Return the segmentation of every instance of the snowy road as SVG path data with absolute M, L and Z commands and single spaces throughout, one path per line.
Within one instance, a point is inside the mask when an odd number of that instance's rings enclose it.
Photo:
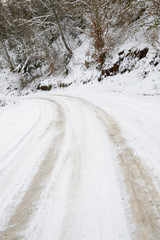
M 0 240 L 102 240 L 160 240 L 160 182 L 158 177 L 160 173 L 160 150 L 159 146 L 160 140 L 160 120 L 159 99 L 152 102 L 132 99 L 116 96 L 89 95 L 80 97 L 55 95 L 22 99 L 18 105 L 8 107 L 0 112 L 0 206 Z

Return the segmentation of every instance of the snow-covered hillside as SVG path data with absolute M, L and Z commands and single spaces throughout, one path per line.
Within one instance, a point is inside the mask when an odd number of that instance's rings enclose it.
M 147 43 L 143 37 L 140 42 L 136 39 L 129 40 L 120 46 L 117 47 L 106 60 L 102 71 L 96 69 L 96 65 L 92 63 L 91 55 L 93 50 L 88 38 L 83 33 L 79 38 L 82 42 L 81 46 L 77 47 L 74 51 L 72 59 L 67 67 L 68 71 L 67 75 L 61 74 L 37 79 L 28 84 L 23 90 L 20 85 L 20 75 L 11 73 L 8 69 L 1 70 L 0 75 L 0 91 L 1 95 L 24 95 L 43 90 L 38 90 L 38 86 L 51 86 L 51 91 L 56 92 L 60 89 L 64 91 L 67 89 L 91 89 L 96 92 L 123 92 L 135 94 L 156 95 L 160 95 L 160 53 Z M 140 54 L 147 48 L 147 52 L 141 58 Z M 113 69 L 108 75 L 107 72 L 111 69 Z M 118 69 L 114 68 L 118 64 Z

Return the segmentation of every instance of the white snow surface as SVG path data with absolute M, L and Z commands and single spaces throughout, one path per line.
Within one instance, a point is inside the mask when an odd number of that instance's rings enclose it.
M 94 66 L 87 70 L 85 66 L 85 60 L 90 60 L 86 52 L 88 48 L 88 41 L 74 51 L 73 61 L 69 64 L 70 72 L 69 77 L 50 78 L 46 79 L 46 84 L 51 84 L 56 82 L 73 83 L 70 87 L 62 89 L 54 89 L 48 93 L 43 94 L 39 92 L 31 95 L 34 88 L 34 83 L 20 92 L 16 80 L 9 72 L 1 72 L 0 77 L 1 105 L 8 105 L 0 108 L 0 227 L 0 240 L 63 240 L 152 240 L 158 240 L 160 235 L 160 211 L 158 205 L 160 201 L 160 163 L 159 159 L 160 153 L 160 92 L 159 65 L 155 68 L 149 65 L 152 58 L 152 48 L 147 58 L 138 62 L 136 68 L 129 73 L 105 78 L 102 82 L 98 82 L 99 73 Z M 130 49 L 133 43 L 128 43 L 119 50 Z M 24 97 L 12 97 L 13 93 L 17 95 L 31 94 Z M 143 49 L 146 45 L 140 43 L 139 48 Z M 144 71 L 148 72 L 147 77 L 143 76 Z M 8 81 L 4 83 L 7 75 Z M 7 88 L 12 85 L 11 89 Z
M 119 240 L 136 239 L 136 227 L 129 200 L 130 197 L 126 189 L 121 168 L 120 168 L 117 157 L 119 150 L 115 148 L 106 134 L 104 127 L 95 115 L 95 110 L 90 108 L 87 104 L 79 99 L 84 99 L 101 108 L 117 122 L 127 142 L 127 146 L 131 147 L 133 151 L 150 170 L 151 174 L 154 178 L 155 188 L 160 192 L 158 182 L 160 171 L 160 164 L 159 160 L 160 150 L 159 146 L 160 140 L 160 96 L 145 96 L 110 93 L 103 94 L 73 89 L 55 94 L 51 93 L 46 95 L 38 94 L 29 97 L 19 98 L 19 105 L 11 105 L 1 109 L 0 114 L 0 170 L 1 174 L 0 179 L 0 229 L 3 239 L 25 239 L 48 240 L 52 239 L 81 240 L 94 240 L 102 239 Z M 43 160 L 51 167 L 46 178 L 38 179 L 40 186 L 33 179 L 39 175 L 46 171 L 41 168 Z M 31 213 L 20 216 L 27 219 L 23 224 L 23 219 L 17 220 L 16 214 L 24 208 Z M 32 199 L 32 186 L 41 190 Z M 25 200 L 27 191 L 31 194 L 27 201 Z M 50 154 L 48 150 L 51 146 L 54 151 Z M 53 166 L 49 161 L 48 157 L 53 161 Z M 55 144 L 60 140 L 60 146 Z M 57 154 L 54 148 L 58 148 Z M 14 225 L 13 230 L 9 231 Z

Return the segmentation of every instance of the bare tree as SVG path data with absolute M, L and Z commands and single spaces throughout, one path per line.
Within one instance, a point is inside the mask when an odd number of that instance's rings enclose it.
M 44 33 L 48 31 L 50 31 L 56 27 L 57 27 L 63 42 L 65 47 L 71 57 L 72 55 L 72 51 L 66 39 L 65 33 L 59 16 L 58 13 L 57 9 L 58 9 L 60 5 L 60 9 L 61 8 L 60 4 L 58 1 L 44 0 L 40 0 L 41 3 L 45 9 L 45 13 L 42 15 L 41 16 L 39 15 L 30 19 L 30 20 L 27 22 L 31 24 L 36 23 L 34 24 L 39 23 L 39 24 L 44 26 L 42 33 Z M 40 5 L 39 7 L 41 7 Z

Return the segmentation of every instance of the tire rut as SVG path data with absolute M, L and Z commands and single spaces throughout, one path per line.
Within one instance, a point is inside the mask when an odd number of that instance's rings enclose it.
M 129 147 L 126 140 L 123 136 L 117 122 L 113 119 L 103 110 L 87 101 L 80 98 L 64 96 L 62 96 L 83 103 L 84 105 L 92 110 L 106 129 L 106 133 L 114 147 L 118 152 L 118 156 L 117 156 L 120 167 L 123 174 L 125 183 L 130 199 L 131 212 L 136 225 L 136 229 L 133 236 L 131 232 L 131 238 L 139 240 L 155 240 L 159 239 L 160 233 L 160 196 L 156 188 L 154 176 L 152 176 L 151 170 L 145 165 L 141 159 L 134 154 L 134 150 Z M 20 240 L 25 239 L 23 232 L 26 228 L 28 223 L 36 209 L 36 203 L 40 197 L 45 187 L 45 183 L 51 174 L 59 154 L 64 137 L 64 133 L 62 130 L 65 126 L 65 117 L 63 109 L 60 104 L 55 103 L 57 106 L 59 113 L 57 125 L 53 122 L 49 127 L 47 131 L 52 131 L 53 127 L 55 132 L 60 132 L 60 135 L 56 139 L 56 143 L 50 145 L 49 149 L 39 167 L 37 172 L 33 178 L 30 185 L 23 198 L 16 208 L 8 223 L 7 228 L 1 233 L 0 238 L 2 240 Z M 74 213 L 71 212 L 71 206 L 68 210 L 67 207 L 76 204 L 77 188 L 76 184 L 80 185 L 81 174 L 79 162 L 76 162 L 71 173 L 71 178 L 66 206 L 66 211 L 64 217 L 60 239 L 66 239 L 68 236 L 68 228 L 70 228 L 73 220 Z M 79 160 L 79 156 L 75 154 L 75 159 Z M 54 103 L 54 101 L 47 99 L 43 99 L 51 102 Z M 77 168 L 77 171 L 73 170 Z
M 156 240 L 160 238 L 160 196 L 156 188 L 155 182 L 157 181 L 152 174 L 151 170 L 143 163 L 141 159 L 134 154 L 134 150 L 129 147 L 126 140 L 122 135 L 121 130 L 117 122 L 110 117 L 104 110 L 89 102 L 80 98 L 70 97 L 83 103 L 93 110 L 102 123 L 106 130 L 106 134 L 107 134 L 110 140 L 113 145 L 119 152 L 117 157 L 119 161 L 120 167 L 123 173 L 124 179 L 130 199 L 131 212 L 136 225 L 136 229 L 134 233 L 130 232 L 131 236 L 133 236 L 133 239 L 142 240 Z
M 159 239 L 160 233 L 160 196 L 156 188 L 154 178 L 151 173 L 151 170 L 143 163 L 139 157 L 135 156 L 134 150 L 129 147 L 126 140 L 122 135 L 121 131 L 118 125 L 106 112 L 99 108 L 94 106 L 94 108 L 98 116 L 104 125 L 108 136 L 113 145 L 114 146 L 119 149 L 118 159 L 121 167 L 128 192 L 129 193 L 131 210 L 136 226 L 136 229 L 134 233 L 136 239 L 141 240 L 155 240 Z
M 54 121 L 52 121 L 52 123 L 48 130 L 48 131 L 59 132 L 61 133 L 56 137 L 56 142 L 54 138 L 54 140 L 51 144 L 39 167 L 30 184 L 21 201 L 16 208 L 7 225 L 6 229 L 2 232 L 1 231 L 0 238 L 2 240 L 20 240 L 25 239 L 23 232 L 26 229 L 27 225 L 33 214 L 36 210 L 36 203 L 40 197 L 45 187 L 47 179 L 49 178 L 57 161 L 60 150 L 61 145 L 64 137 L 64 131 L 61 130 L 65 128 L 65 118 L 63 110 L 60 104 L 58 104 L 53 101 L 48 100 L 57 105 L 58 113 L 58 120 L 56 123 L 56 127 Z

